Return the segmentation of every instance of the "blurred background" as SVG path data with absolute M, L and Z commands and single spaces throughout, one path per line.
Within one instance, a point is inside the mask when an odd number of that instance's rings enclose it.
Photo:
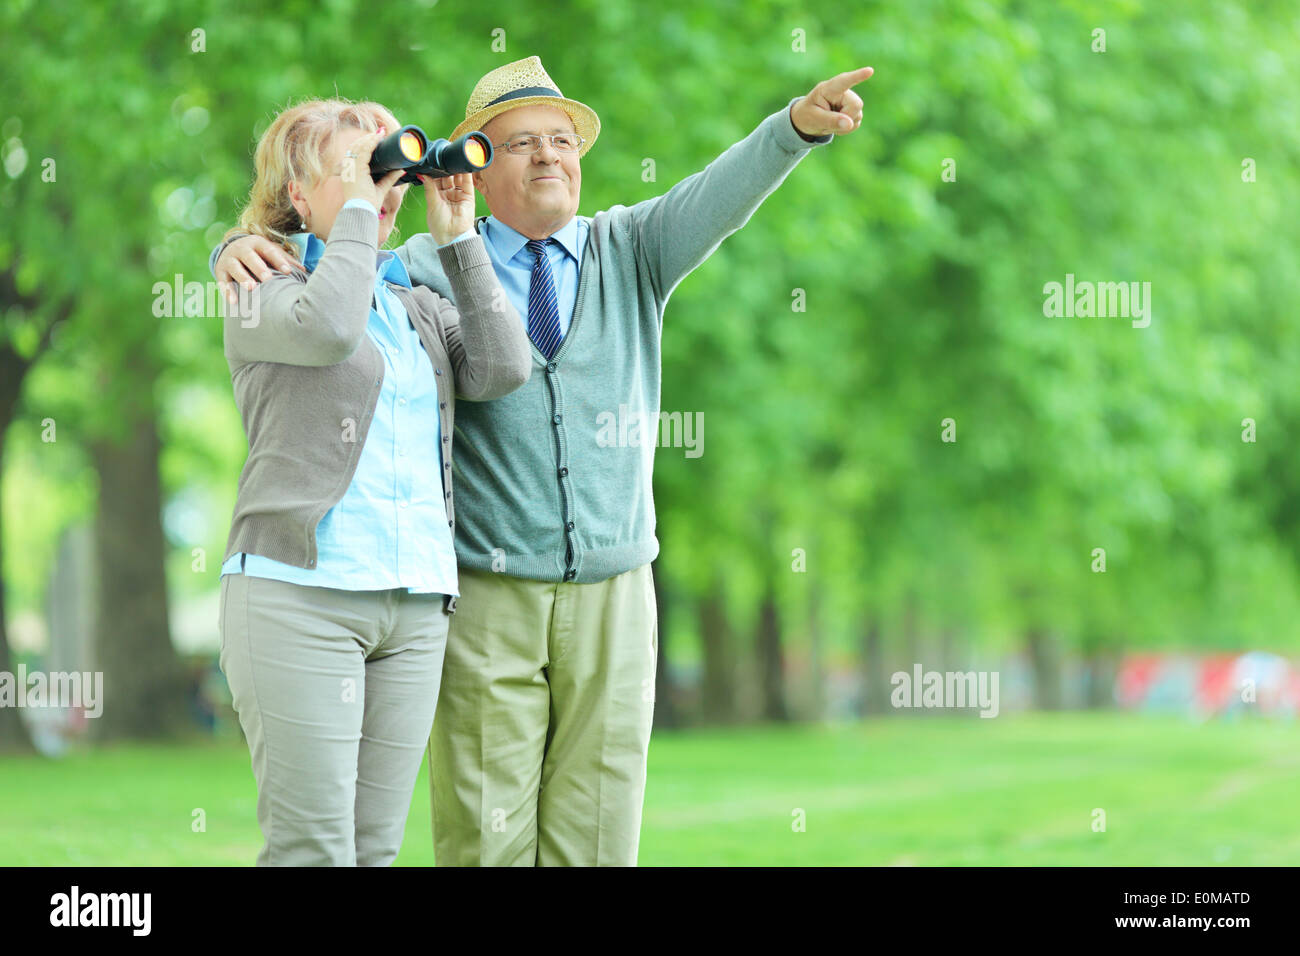
M 258 846 L 252 772 L 216 657 L 218 576 L 246 445 L 222 352 L 220 307 L 206 259 L 248 195 L 255 139 L 290 101 L 333 95 L 376 100 L 437 136 L 456 126 L 477 77 L 506 62 L 537 54 L 564 93 L 594 107 L 604 125 L 583 163 L 582 215 L 660 195 L 823 78 L 871 64 L 861 130 L 809 155 L 749 222 L 673 293 L 664 320 L 663 409 L 696 423 L 695 447 L 660 447 L 655 468 L 661 654 L 642 863 L 1300 863 L 1300 832 L 1290 811 L 1300 776 L 1300 466 L 1300 240 L 1300 14 L 1290 2 L 913 2 L 905 4 L 577 0 L 568 3 L 354 2 L 83 4 L 10 0 L 0 17 L 0 672 L 102 672 L 104 708 L 0 706 L 0 863 L 251 863 Z M 1045 315 L 1045 284 L 1076 282 L 1150 283 L 1149 320 Z M 999 710 L 897 707 L 897 672 L 998 674 Z M 420 777 L 401 863 L 431 862 L 426 776 Z M 394 241 L 423 231 L 423 196 L 410 193 Z

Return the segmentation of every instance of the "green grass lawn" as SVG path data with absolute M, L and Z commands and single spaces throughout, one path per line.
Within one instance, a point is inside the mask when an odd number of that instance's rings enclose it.
M 1297 865 L 1300 859 L 1300 725 L 1255 720 L 1193 724 L 1184 720 L 1105 713 L 880 719 L 851 725 L 748 728 L 657 734 L 652 743 L 640 855 L 642 865 L 754 864 L 1043 865 Z M 243 742 L 202 742 L 186 745 L 116 747 L 72 754 L 61 760 L 0 757 L 0 865 L 244 865 L 253 863 L 261 843 L 255 816 L 255 788 Z M 399 866 L 433 863 L 427 767 L 417 783 Z M 1093 809 L 1105 810 L 1105 832 L 1093 832 Z M 206 831 L 192 831 L 194 809 L 204 810 Z M 796 808 L 806 816 L 803 833 L 793 829 Z

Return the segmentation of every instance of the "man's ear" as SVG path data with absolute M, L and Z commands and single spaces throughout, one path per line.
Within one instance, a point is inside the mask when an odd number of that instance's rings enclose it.
M 480 172 L 476 171 L 472 173 L 474 186 L 479 193 L 486 199 L 488 194 L 484 181 Z

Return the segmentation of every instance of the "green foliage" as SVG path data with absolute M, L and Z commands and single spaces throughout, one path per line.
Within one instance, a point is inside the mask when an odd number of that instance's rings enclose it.
M 0 340 L 30 352 L 58 302 L 72 303 L 70 318 L 28 381 L 8 469 L 6 575 L 19 608 L 39 603 L 39 576 L 17 565 L 51 550 L 37 541 L 88 508 L 82 490 L 29 498 L 48 466 L 35 442 L 43 416 L 57 418 L 61 443 L 114 435 L 146 392 L 160 412 L 175 586 L 196 591 L 214 586 L 243 449 L 215 316 L 154 316 L 155 282 L 207 281 L 206 252 L 235 218 L 250 183 L 252 142 L 276 111 L 296 99 L 334 94 L 378 100 L 434 132 L 453 128 L 476 77 L 506 61 L 537 53 L 566 93 L 593 106 L 604 123 L 598 146 L 584 159 L 582 214 L 659 195 L 821 79 L 869 63 L 862 129 L 809 156 L 746 226 L 675 292 L 664 322 L 664 409 L 705 413 L 704 456 L 659 449 L 655 480 L 668 586 L 689 600 L 723 581 L 739 625 L 771 581 L 791 622 L 820 594 L 832 645 L 854 647 L 867 617 L 895 621 L 910 594 L 926 627 L 958 626 L 992 649 L 1039 625 L 1082 647 L 1097 640 L 1136 645 L 1295 646 L 1300 515 L 1296 459 L 1300 396 L 1292 386 L 1300 345 L 1291 307 L 1300 292 L 1296 20 L 1285 3 L 1087 3 L 939 2 L 799 9 L 770 0 L 636 5 L 624 0 L 584 0 L 562 5 L 333 3 L 133 3 L 120 8 L 9 3 L 0 14 L 3 140 L 19 140 L 28 160 L 0 176 L 0 264 L 49 311 L 5 313 Z M 1154 316 L 1145 330 L 1120 319 L 1044 317 L 1043 286 L 1070 273 L 1081 280 L 1151 282 Z M 423 198 L 410 194 L 398 223 L 404 236 L 423 231 Z M 194 546 L 209 553 L 207 577 L 184 573 Z M 50 479 L 84 489 L 67 458 Z M 1258 443 L 1241 442 L 1242 418 L 1256 420 Z M 791 572 L 792 549 L 806 550 L 808 572 Z M 57 182 L 41 181 L 43 158 L 57 160 Z M 957 442 L 939 440 L 943 419 L 956 420 Z M 1107 29 L 1107 52 L 1092 52 L 1093 29 Z M 1258 182 L 1242 182 L 1243 158 L 1256 161 Z M 1107 551 L 1106 574 L 1090 571 L 1097 547 Z M 806 291 L 806 312 L 791 311 L 793 289 Z M 807 52 L 792 51 L 792 30 L 803 30 Z M 496 28 L 505 29 L 506 52 L 491 49 Z M 955 160 L 956 182 L 940 177 L 945 159 Z

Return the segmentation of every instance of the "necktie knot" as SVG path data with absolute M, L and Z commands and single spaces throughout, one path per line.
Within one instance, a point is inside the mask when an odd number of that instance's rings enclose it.
M 526 244 L 528 249 L 536 256 L 540 256 L 544 254 L 545 248 L 552 240 L 548 238 L 543 240 L 528 240 Z

